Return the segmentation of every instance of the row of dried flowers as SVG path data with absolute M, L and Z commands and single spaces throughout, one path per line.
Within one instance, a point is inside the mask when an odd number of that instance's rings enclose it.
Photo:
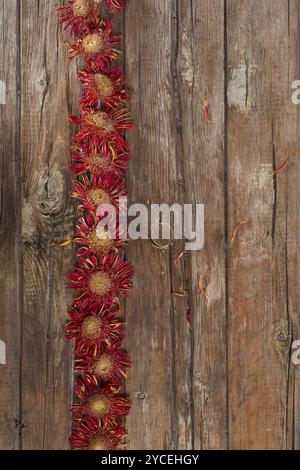
M 80 117 L 70 116 L 71 122 L 82 127 L 72 141 L 71 154 L 71 170 L 76 179 L 73 186 L 72 196 L 78 200 L 81 214 L 77 227 L 75 240 L 80 246 L 77 252 L 77 262 L 70 276 L 70 287 L 75 289 L 75 296 L 70 313 L 71 320 L 66 327 L 66 336 L 75 341 L 75 371 L 78 375 L 75 387 L 77 399 L 72 408 L 73 431 L 70 440 L 72 448 L 86 450 L 111 450 L 121 447 L 126 435 L 122 422 L 130 410 L 130 401 L 121 392 L 126 370 L 130 365 L 130 358 L 121 348 L 125 330 L 124 322 L 120 317 L 120 297 L 125 296 L 132 285 L 132 268 L 122 255 L 124 240 L 114 240 L 106 229 L 100 237 L 96 229 L 100 220 L 97 214 L 97 206 L 108 203 L 118 208 L 119 198 L 127 195 L 125 176 L 129 159 L 128 145 L 124 137 L 124 132 L 133 127 L 129 114 L 125 107 L 128 96 L 125 77 L 120 69 L 112 65 L 121 55 L 117 49 L 121 39 L 112 33 L 113 24 L 100 18 L 100 7 L 103 0 L 69 0 L 67 5 L 58 9 L 60 21 L 75 39 L 69 45 L 70 58 L 81 57 L 85 67 L 77 73 L 84 91 L 80 104 Z M 126 5 L 127 0 L 104 0 L 109 11 L 119 10 Z

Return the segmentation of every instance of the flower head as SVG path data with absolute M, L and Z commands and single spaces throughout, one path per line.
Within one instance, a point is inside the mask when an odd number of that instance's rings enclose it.
M 104 143 L 110 143 L 120 149 L 126 149 L 127 145 L 121 133 L 134 127 L 130 119 L 131 117 L 126 108 L 123 108 L 115 111 L 103 110 L 99 110 L 91 108 L 86 108 L 82 110 L 82 117 L 70 116 L 70 121 L 75 124 L 83 127 L 75 137 L 73 141 L 75 145 L 81 145 L 82 143 L 86 143 L 95 148 L 99 148 Z
M 122 198 L 127 198 L 127 191 L 125 181 L 111 174 L 104 174 L 102 175 L 94 176 L 90 179 L 87 175 L 82 176 L 82 181 L 75 181 L 73 186 L 72 197 L 79 200 L 81 202 L 80 207 L 83 209 L 96 214 L 97 210 L 103 207 L 110 205 L 119 210 L 122 210 Z
M 70 438 L 70 442 L 73 449 L 84 450 L 94 450 L 98 451 L 115 450 L 119 448 L 123 439 L 126 437 L 126 430 L 121 426 L 106 428 L 99 421 L 92 418 L 88 418 L 83 421 L 80 421 L 75 427 Z
M 66 29 L 70 27 L 71 34 L 76 35 L 82 32 L 89 22 L 96 22 L 98 17 L 99 9 L 99 1 L 97 2 L 93 0 L 69 0 L 67 6 L 63 7 L 57 8 L 57 12 L 61 17 L 59 21 L 62 25 L 63 23 Z
M 65 327 L 65 333 L 67 338 L 71 340 L 75 338 L 75 352 L 78 357 L 95 357 L 103 352 L 103 343 L 110 346 L 114 344 L 120 344 L 123 339 L 125 326 L 121 318 L 115 316 L 120 313 L 119 304 L 115 303 L 108 307 L 103 306 L 96 311 L 79 312 L 76 308 L 72 308 L 69 313 L 71 320 Z
M 124 86 L 126 82 L 125 77 L 119 68 L 115 68 L 109 71 L 99 71 L 95 72 L 86 70 L 80 71 L 78 74 L 82 85 L 85 90 L 85 93 L 81 101 L 81 107 L 83 108 L 95 106 L 100 102 L 109 108 L 115 108 L 126 103 L 128 98 L 128 94 Z
M 96 176 L 104 173 L 112 173 L 119 176 L 125 175 L 128 162 L 130 158 L 128 152 L 121 149 L 118 149 L 110 143 L 103 143 L 100 147 L 100 149 L 91 148 L 87 145 L 84 145 L 73 147 L 71 158 L 71 169 L 74 175 L 78 175 L 89 172 Z
M 104 226 L 100 223 L 100 219 L 87 213 L 79 221 L 76 228 L 76 235 L 75 242 L 81 246 L 77 253 L 78 256 L 86 257 L 95 254 L 99 254 L 104 255 L 117 250 L 127 243 L 126 230 L 119 223 L 114 228 L 114 233 L 111 232 L 109 226 Z
M 120 348 L 116 345 L 107 346 L 104 342 L 98 355 L 93 357 L 77 359 L 75 365 L 75 372 L 90 376 L 96 376 L 99 381 L 103 383 L 112 383 L 120 386 L 123 379 L 126 378 L 126 371 L 131 365 L 131 363 L 128 354 L 120 350 Z
M 117 254 L 111 253 L 104 256 L 94 256 L 79 259 L 78 266 L 69 276 L 70 282 L 69 287 L 76 289 L 77 296 L 74 300 L 74 306 L 84 311 L 98 307 L 103 304 L 107 305 L 120 296 L 126 296 L 127 292 L 132 286 L 133 269 L 127 261 L 123 261 L 121 256 Z
M 94 376 L 86 376 L 83 378 L 79 378 L 76 383 L 75 388 L 75 392 L 80 401 L 80 402 L 73 405 L 72 410 L 73 418 L 76 420 L 84 419 L 85 417 L 97 419 L 105 427 L 117 426 L 120 419 L 122 419 L 128 415 L 131 405 L 129 400 L 122 396 L 118 395 L 119 388 L 114 385 L 110 385 L 100 386 L 98 379 Z
M 112 23 L 107 23 L 103 20 L 99 20 L 89 28 L 81 36 L 79 40 L 72 44 L 70 44 L 69 53 L 70 60 L 79 56 L 83 57 L 89 69 L 97 71 L 105 69 L 110 66 L 111 62 L 118 59 L 121 53 L 115 48 L 120 44 L 121 37 L 112 35 Z

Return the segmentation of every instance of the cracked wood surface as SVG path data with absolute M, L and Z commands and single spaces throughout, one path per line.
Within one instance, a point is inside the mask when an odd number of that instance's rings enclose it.
M 130 0 L 125 12 L 116 17 L 116 29 L 124 35 L 123 64 L 132 94 L 130 105 L 137 127 L 128 136 L 133 157 L 129 167 L 128 181 L 131 203 L 205 203 L 205 246 L 202 251 L 186 253 L 174 262 L 184 247 L 178 241 L 167 251 L 156 250 L 148 241 L 131 242 L 127 255 L 135 269 L 134 288 L 123 309 L 127 322 L 126 346 L 134 362 L 125 386 L 134 404 L 127 422 L 130 449 L 300 449 L 300 420 L 299 369 L 291 363 L 291 344 L 300 337 L 299 256 L 299 108 L 291 103 L 291 83 L 299 78 L 299 36 L 300 0 L 224 0 Z M 64 286 L 74 258 L 73 248 L 58 249 L 48 246 L 73 236 L 75 211 L 69 197 L 71 183 L 68 166 L 68 148 L 73 131 L 66 116 L 78 113 L 79 86 L 76 77 L 76 64 L 69 66 L 63 37 L 55 13 L 58 0 L 0 0 L 0 27 L 3 46 L 0 50 L 0 79 L 6 84 L 6 105 L 0 105 L 1 213 L 1 289 L 0 339 L 6 343 L 7 365 L 0 365 L 0 449 L 68 449 L 69 413 L 73 393 L 72 352 L 62 333 L 72 295 Z M 208 98 L 213 124 L 204 121 L 203 99 Z M 289 157 L 290 164 L 278 177 L 272 177 L 273 170 Z M 230 239 L 234 229 L 242 220 L 248 222 L 241 227 L 233 244 Z M 198 278 L 202 274 L 207 296 L 198 291 Z M 188 293 L 183 299 L 169 295 L 182 289 Z M 187 322 L 186 311 L 191 306 L 192 326 Z

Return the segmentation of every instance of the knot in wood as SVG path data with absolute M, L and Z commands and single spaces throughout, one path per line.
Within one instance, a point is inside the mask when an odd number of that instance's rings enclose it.
M 47 216 L 54 216 L 62 212 L 66 195 L 66 183 L 63 174 L 58 170 L 53 170 L 49 175 L 41 177 L 38 185 L 37 194 L 37 209 L 42 215 Z

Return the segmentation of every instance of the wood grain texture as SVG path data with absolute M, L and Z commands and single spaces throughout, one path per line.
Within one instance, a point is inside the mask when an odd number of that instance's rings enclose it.
M 20 291 L 19 276 L 19 237 L 20 225 L 19 202 L 20 196 L 18 184 L 20 160 L 19 131 L 19 37 L 18 30 L 19 20 L 18 1 L 7 2 L 3 0 L 0 3 L 0 23 L 1 41 L 4 45 L 0 49 L 0 79 L 5 83 L 6 95 L 0 106 L 1 125 L 0 130 L 0 224 L 0 292 L 1 304 L 0 327 L 0 338 L 6 345 L 6 365 L 0 365 L 0 388 L 1 392 L 0 409 L 0 448 L 9 449 L 19 449 L 20 397 L 21 320 L 19 289 Z
M 189 285 L 193 318 L 192 329 L 192 358 L 193 440 L 194 449 L 224 449 L 227 445 L 226 421 L 227 417 L 226 372 L 226 302 L 225 279 L 225 239 L 224 222 L 225 218 L 224 147 L 224 10 L 219 1 L 202 0 L 194 2 L 178 2 L 179 40 L 179 50 L 177 64 L 178 75 L 182 149 L 177 149 L 184 183 L 184 203 L 205 204 L 205 249 L 190 253 Z M 205 121 L 203 110 L 203 103 L 206 98 L 210 102 L 212 125 Z M 201 293 L 198 286 L 198 279 L 201 274 L 207 296 Z
M 230 398 L 229 405 L 230 427 L 229 444 L 232 449 L 285 449 L 291 447 L 289 425 L 292 409 L 289 402 L 290 352 L 292 333 L 292 321 L 288 294 L 287 249 L 288 179 L 289 171 L 282 175 L 272 177 L 273 170 L 287 158 L 293 159 L 292 142 L 296 139 L 293 124 L 297 110 L 291 103 L 291 81 L 287 59 L 290 53 L 289 34 L 289 19 L 285 3 L 271 0 L 263 2 L 229 1 L 227 14 L 228 28 L 228 95 L 228 158 L 229 224 L 230 230 L 242 220 L 248 220 L 237 240 L 231 246 L 229 252 L 229 323 L 228 328 L 229 346 L 229 384 Z
M 300 169 L 299 157 L 300 149 L 299 133 L 300 121 L 300 107 L 294 105 L 287 99 L 286 110 L 288 117 L 287 122 L 282 118 L 285 123 L 285 132 L 280 134 L 277 141 L 279 145 L 283 135 L 284 151 L 288 153 L 291 163 L 290 169 L 283 184 L 286 192 L 281 195 L 281 200 L 286 209 L 286 218 L 284 218 L 286 225 L 286 290 L 289 326 L 292 343 L 300 338 L 300 303 L 298 287 L 298 282 L 300 266 L 299 247 L 299 227 L 300 221 L 299 204 L 300 190 L 298 182 L 298 177 Z M 288 379 L 287 426 L 287 448 L 300 449 L 300 368 L 289 362 Z M 298 79 L 300 67 L 299 42 L 300 34 L 300 2 L 293 0 L 289 3 L 288 20 L 288 48 L 289 52 L 288 73 L 286 77 L 286 87 L 289 87 L 290 82 Z M 292 354 L 296 353 L 293 349 Z
M 71 295 L 66 289 L 66 276 L 71 267 L 72 249 L 62 250 L 49 247 L 51 243 L 67 239 L 74 234 L 74 214 L 69 198 L 70 188 L 68 154 L 70 131 L 68 122 L 69 98 L 76 100 L 77 79 L 69 74 L 69 66 L 66 57 L 66 47 L 62 39 L 55 11 L 58 2 L 52 0 L 48 1 L 31 0 L 22 3 L 21 20 L 22 114 L 22 234 L 24 269 L 23 353 L 22 362 L 22 419 L 24 427 L 22 437 L 23 449 L 55 449 L 68 448 L 69 420 L 68 412 L 72 396 L 72 372 L 71 345 L 65 340 L 63 328 L 67 318 L 67 309 L 70 305 Z
M 300 0 L 130 0 L 125 11 L 115 17 L 115 31 L 124 35 L 122 66 L 127 74 L 131 93 L 130 107 L 137 127 L 128 136 L 133 159 L 129 164 L 128 183 L 131 203 L 205 204 L 205 249 L 185 254 L 175 262 L 185 243 L 176 241 L 168 250 L 158 250 L 148 241 L 132 241 L 126 255 L 135 268 L 134 288 L 122 311 L 127 321 L 126 346 L 134 361 L 125 387 L 134 404 L 127 422 L 130 449 L 300 449 L 300 369 L 291 362 L 293 341 L 300 339 L 299 254 L 299 203 L 300 107 L 291 103 L 292 81 L 299 80 Z M 62 334 L 72 296 L 64 286 L 74 258 L 73 248 L 56 249 L 48 245 L 72 237 L 76 213 L 69 197 L 68 147 L 74 130 L 68 123 L 68 113 L 77 114 L 80 92 L 76 75 L 76 62 L 69 66 L 64 38 L 55 11 L 60 0 L 0 0 L 0 27 L 2 46 L 0 50 L 0 78 L 7 86 L 7 105 L 1 105 L 0 238 L 0 294 L 1 300 L 0 339 L 7 343 L 7 365 L 0 365 L 0 449 L 68 449 L 69 413 L 73 390 L 72 350 Z M 205 97 L 209 101 L 213 124 L 206 123 L 202 108 Z M 290 163 L 284 172 L 274 178 L 273 170 L 289 157 Z M 236 224 L 246 220 L 233 243 L 230 238 Z M 202 274 L 207 297 L 199 292 L 198 277 Z M 170 294 L 182 289 L 187 293 L 183 299 Z M 185 317 L 189 306 L 192 312 L 191 326 Z
M 135 130 L 129 137 L 130 146 L 136 157 L 131 163 L 128 177 L 130 199 L 131 203 L 142 203 L 148 205 L 162 202 L 173 203 L 176 190 L 176 136 L 171 67 L 172 53 L 172 2 L 166 2 L 163 6 L 160 0 L 129 2 L 126 14 L 126 69 L 132 90 L 131 107 L 136 124 Z M 128 332 L 135 331 L 127 336 L 127 347 L 132 356 L 133 367 L 130 372 L 127 387 L 133 399 L 133 409 L 128 421 L 131 448 L 152 449 L 171 449 L 176 447 L 178 438 L 175 399 L 174 342 L 172 336 L 174 325 L 174 313 L 171 299 L 172 283 L 169 264 L 170 252 L 155 249 L 149 241 L 138 241 L 130 245 L 128 256 L 135 269 L 134 288 L 126 305 L 126 313 Z M 134 433 L 138 422 L 141 432 Z

